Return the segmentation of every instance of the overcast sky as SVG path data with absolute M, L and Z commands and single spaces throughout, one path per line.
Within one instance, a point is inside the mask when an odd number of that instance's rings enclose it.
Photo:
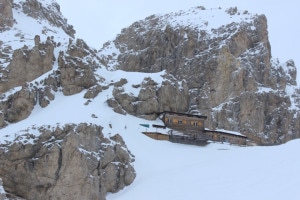
M 293 59 L 298 67 L 300 72 L 300 10 L 300 1 L 298 0 L 247 0 L 125 0 L 89 0 L 85 1 L 79 0 L 56 0 L 61 6 L 62 13 L 75 28 L 77 33 L 77 37 L 82 38 L 90 45 L 97 49 L 101 48 L 103 43 L 109 40 L 113 40 L 118 33 L 124 28 L 136 21 L 144 18 L 152 14 L 162 14 L 183 9 L 187 9 L 202 5 L 208 8 L 214 8 L 218 7 L 227 8 L 232 6 L 236 6 L 240 9 L 250 11 L 251 13 L 266 14 L 268 21 L 269 39 L 270 39 L 273 57 L 278 57 L 282 63 L 289 59 Z

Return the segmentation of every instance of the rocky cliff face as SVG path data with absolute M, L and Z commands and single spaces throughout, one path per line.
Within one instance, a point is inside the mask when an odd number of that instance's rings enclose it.
M 26 130 L 15 133 L 17 136 L 15 140 L 1 145 L 0 150 L 0 177 L 2 177 L 6 191 L 26 199 L 105 199 L 106 192 L 116 192 L 133 182 L 136 175 L 132 165 L 134 158 L 127 148 L 121 136 L 117 135 L 105 139 L 101 131 L 101 127 L 90 124 L 80 124 L 78 125 L 70 124 L 62 127 L 32 127 Z
M 10 89 L 23 84 L 26 82 L 30 82 L 44 74 L 52 69 L 53 63 L 55 59 L 53 52 L 54 50 L 54 46 L 53 42 L 49 37 L 44 43 L 40 43 L 40 39 L 38 35 L 35 38 L 35 46 L 30 50 L 26 45 L 22 48 L 14 50 L 11 61 L 5 70 L 2 71 L 2 77 L 0 85 L 0 92 L 4 92 Z
M 13 25 L 13 21 L 12 4 L 12 0 L 0 0 L 0 32 L 5 31 L 3 30 L 7 29 Z
M 100 66 L 96 51 L 87 46 L 83 40 L 79 39 L 73 40 L 75 31 L 72 28 L 62 16 L 59 10 L 59 5 L 54 1 L 49 5 L 42 1 L 31 0 L 25 1 L 14 1 L 14 4 L 6 0 L 1 6 L 11 12 L 3 12 L 3 14 L 12 13 L 12 9 L 30 16 L 28 21 L 32 23 L 31 19 L 40 21 L 41 27 L 36 30 L 30 30 L 26 35 L 32 34 L 32 38 L 25 37 L 26 30 L 19 29 L 17 25 L 19 24 L 18 17 L 15 19 L 16 23 L 14 30 L 9 30 L 4 33 L 8 40 L 0 41 L 0 73 L 1 77 L 0 82 L 0 89 L 1 97 L 0 107 L 1 111 L 0 122 L 0 126 L 3 127 L 8 123 L 17 122 L 26 118 L 30 115 L 35 105 L 39 104 L 42 107 L 46 107 L 55 97 L 55 92 L 61 91 L 66 95 L 70 95 L 78 93 L 93 86 L 100 87 L 95 76 L 94 71 Z
M 95 76 L 94 71 L 99 65 L 94 59 L 95 58 L 97 59 L 96 53 L 87 46 L 83 40 L 77 39 L 76 42 L 71 41 L 66 52 L 61 51 L 58 58 L 58 62 L 60 77 L 60 82 L 63 89 L 63 93 L 66 95 L 70 95 L 75 94 L 80 92 L 84 89 L 87 89 L 97 84 L 97 80 Z
M 186 82 L 179 83 L 174 77 L 169 77 L 165 76 L 163 81 L 161 83 L 157 83 L 149 77 L 144 78 L 144 79 L 140 84 L 132 86 L 139 90 L 138 96 L 135 96 L 126 92 L 122 86 L 127 83 L 127 79 L 123 79 L 116 83 L 115 83 L 113 91 L 113 98 L 108 99 L 108 105 L 112 107 L 117 112 L 123 114 L 127 113 L 148 119 L 153 120 L 157 118 L 159 114 L 166 110 L 173 111 L 183 112 L 188 109 L 189 105 L 189 95 L 188 88 Z
M 272 144 L 281 143 L 300 136 L 300 132 L 297 128 L 300 121 L 299 108 L 299 93 L 295 90 L 296 84 L 296 67 L 292 60 L 282 64 L 271 60 L 271 47 L 268 39 L 267 20 L 264 15 L 252 15 L 245 11 L 238 11 L 235 7 L 225 10 L 206 10 L 203 6 L 193 9 L 161 16 L 153 15 L 122 30 L 113 42 L 107 43 L 101 51 L 103 55 L 102 59 L 108 68 L 151 73 L 164 70 L 173 76 L 177 82 L 184 81 L 188 90 L 189 102 L 173 107 L 164 106 L 156 110 L 156 103 L 151 106 L 153 113 L 165 110 L 169 110 L 181 112 L 198 113 L 208 116 L 207 128 L 232 130 L 240 132 L 250 137 L 257 138 L 261 143 Z M 164 90 L 163 95 L 157 89 L 152 92 L 152 99 L 157 98 L 159 103 L 166 96 L 170 95 L 177 98 L 183 94 L 175 93 L 169 88 Z M 149 114 L 148 108 L 134 110 L 123 105 L 122 98 L 115 97 L 126 111 L 138 115 Z M 114 54 L 106 54 L 107 49 L 116 49 Z M 136 99 L 126 99 L 126 104 L 134 103 Z M 223 21 L 227 19 L 226 24 L 218 24 L 214 21 Z M 143 90 L 139 96 L 143 96 Z M 177 100 L 173 98 L 173 103 Z

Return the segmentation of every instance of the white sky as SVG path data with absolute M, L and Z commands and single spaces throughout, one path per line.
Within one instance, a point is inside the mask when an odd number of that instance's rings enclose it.
M 109 40 L 113 40 L 118 33 L 124 28 L 136 21 L 144 18 L 152 14 L 161 14 L 202 5 L 208 8 L 213 8 L 218 7 L 227 8 L 232 6 L 236 6 L 240 9 L 249 11 L 253 13 L 265 14 L 268 18 L 269 36 L 271 44 L 273 58 L 278 57 L 282 63 L 289 59 L 293 59 L 300 70 L 300 60 L 299 56 L 300 48 L 300 26 L 298 21 L 300 17 L 299 9 L 300 5 L 300 0 L 287 0 L 283 1 L 265 0 L 208 0 L 129 0 L 124 1 L 116 0 L 89 0 L 84 2 L 80 0 L 56 0 L 61 6 L 61 10 L 63 14 L 68 20 L 68 22 L 74 26 L 77 32 L 77 37 L 83 38 L 87 43 L 97 49 L 101 48 L 103 43 Z

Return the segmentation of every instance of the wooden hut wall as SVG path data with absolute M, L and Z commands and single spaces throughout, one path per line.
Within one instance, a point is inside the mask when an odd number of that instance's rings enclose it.
M 224 133 L 217 131 L 205 131 L 205 133 L 209 139 L 213 140 L 214 141 L 224 142 L 228 142 L 232 144 L 245 145 L 247 144 L 247 137 L 225 133 Z
M 182 115 L 184 116 L 166 114 L 164 118 L 164 122 L 166 125 L 166 126 L 179 130 L 188 130 L 186 129 L 193 130 L 204 130 L 204 120 L 196 117 L 189 117 Z
M 145 135 L 153 139 L 158 140 L 167 140 L 168 142 L 169 138 L 169 135 L 167 135 L 155 132 L 143 132 Z

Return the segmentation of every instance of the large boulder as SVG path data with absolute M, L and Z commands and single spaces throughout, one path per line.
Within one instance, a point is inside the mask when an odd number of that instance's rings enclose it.
M 5 126 L 7 122 L 12 123 L 17 122 L 26 118 L 31 114 L 31 112 L 36 104 L 36 90 L 32 89 L 30 89 L 26 86 L 22 87 L 19 87 L 21 88 L 8 96 L 2 96 L 0 103 L 0 109 L 2 113 L 2 114 L 0 118 L 0 123 L 1 127 Z
M 132 164 L 134 158 L 127 148 L 120 135 L 116 135 L 110 138 L 105 138 L 102 133 L 102 128 L 98 126 L 84 123 L 79 125 L 69 124 L 62 127 L 51 127 L 47 126 L 39 127 L 33 127 L 14 134 L 17 136 L 15 140 L 0 145 L 0 175 L 3 180 L 4 189 L 8 192 L 20 197 L 28 199 L 104 199 L 107 192 L 116 192 L 128 185 L 132 183 L 135 178 L 136 174 Z

